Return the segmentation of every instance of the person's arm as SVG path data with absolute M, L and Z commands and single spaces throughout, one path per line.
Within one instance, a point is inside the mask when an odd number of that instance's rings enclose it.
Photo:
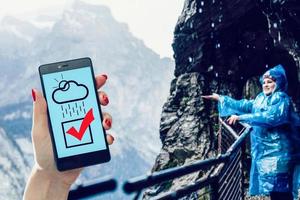
M 258 112 L 249 114 L 245 114 L 238 116 L 239 120 L 240 121 L 244 121 L 252 125 L 260 126 L 273 127 L 287 123 L 289 123 L 290 106 L 290 102 L 289 98 L 285 95 L 282 95 L 282 93 L 275 93 L 271 101 L 271 105 L 267 107 L 267 110 L 262 112 Z
M 82 169 L 75 169 L 62 172 L 58 171 L 55 166 L 53 153 L 49 130 L 47 112 L 47 106 L 44 96 L 37 90 L 32 90 L 33 101 L 33 113 L 32 138 L 34 152 L 35 164 L 29 177 L 23 196 L 23 200 L 67 200 L 68 195 L 71 184 L 77 179 Z M 103 113 L 103 120 L 102 125 L 107 130 L 111 129 L 112 121 L 111 116 L 107 113 Z M 103 92 L 99 90 L 98 94 L 99 96 L 100 104 L 105 106 L 109 103 L 107 95 Z M 105 84 L 107 77 L 104 75 L 96 76 L 96 84 L 98 89 Z M 108 144 L 112 144 L 114 140 L 113 136 L 107 133 L 107 140 Z
M 213 95 L 202 95 L 201 97 L 205 99 L 211 100 L 218 101 L 218 108 L 219 114 L 221 117 L 228 116 L 235 114 L 242 114 L 249 113 L 251 112 L 254 100 L 248 100 L 244 99 L 240 100 L 236 100 L 228 96 L 216 94 L 216 93 L 211 94 Z
M 244 99 L 240 100 L 236 100 L 228 96 L 219 95 L 218 108 L 219 114 L 221 117 L 226 116 L 227 116 L 235 114 L 241 115 L 242 114 L 249 113 L 251 112 L 254 100 L 248 100 Z
M 57 177 L 53 174 L 48 173 L 46 170 L 41 170 L 36 166 L 34 166 L 25 189 L 25 191 L 23 199 L 26 200 L 46 200 L 51 199 L 62 200 L 66 200 L 68 196 L 69 190 L 71 185 L 62 181 L 61 177 Z

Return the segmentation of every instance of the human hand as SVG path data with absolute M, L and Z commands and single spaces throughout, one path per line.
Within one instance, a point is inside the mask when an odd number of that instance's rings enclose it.
M 201 97 L 205 99 L 217 101 L 219 101 L 219 95 L 215 93 L 211 94 L 213 95 L 202 95 Z
M 229 125 L 234 125 L 238 120 L 239 122 L 239 116 L 235 115 L 230 116 L 227 120 L 226 120 Z
M 49 129 L 48 122 L 47 109 L 47 105 L 45 99 L 39 90 L 33 89 L 32 94 L 34 102 L 33 103 L 33 115 L 32 136 L 32 140 L 34 152 L 35 164 L 33 168 L 31 176 L 27 184 L 24 195 L 24 199 L 49 199 L 47 198 L 43 198 L 46 194 L 42 194 L 43 197 L 39 197 L 38 193 L 48 192 L 52 189 L 55 193 L 55 186 L 63 188 L 63 193 L 68 194 L 69 189 L 71 185 L 76 179 L 79 175 L 83 168 L 70 170 L 62 172 L 58 171 L 55 165 L 53 152 Z M 103 113 L 103 121 L 102 123 L 105 130 L 110 130 L 112 123 L 112 119 L 111 115 L 107 113 Z M 105 83 L 107 79 L 107 75 L 99 75 L 95 77 L 96 81 L 96 86 L 99 90 Z M 109 102 L 107 95 L 102 91 L 98 91 L 99 98 L 100 104 L 106 106 Z M 108 144 L 112 144 L 114 141 L 114 137 L 108 133 L 106 137 Z M 48 182 L 55 182 L 51 189 L 45 188 L 47 184 L 42 187 L 38 184 L 43 184 Z M 47 194 L 50 197 L 50 199 L 66 199 L 64 198 L 54 198 L 54 196 Z

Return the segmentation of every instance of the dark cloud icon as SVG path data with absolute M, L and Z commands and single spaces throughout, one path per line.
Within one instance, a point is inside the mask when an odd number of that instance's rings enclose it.
M 59 82 L 59 88 L 55 89 L 52 94 L 52 98 L 55 103 L 59 104 L 68 103 L 85 99 L 88 95 L 89 92 L 87 87 L 86 86 L 82 84 L 78 84 L 76 81 L 72 80 L 69 81 L 63 80 Z

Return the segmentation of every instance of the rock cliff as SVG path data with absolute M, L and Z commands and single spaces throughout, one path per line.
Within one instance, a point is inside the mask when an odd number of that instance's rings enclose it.
M 186 0 L 181 14 L 175 28 L 173 45 L 175 64 L 174 78 L 171 83 L 170 95 L 163 107 L 160 125 L 160 137 L 163 145 L 154 165 L 153 172 L 176 166 L 187 164 L 199 160 L 214 156 L 216 151 L 216 104 L 201 100 L 201 94 L 210 94 L 214 92 L 229 95 L 236 98 L 253 98 L 260 89 L 258 77 L 269 68 L 281 63 L 286 69 L 289 82 L 288 94 L 292 97 L 298 112 L 300 107 L 299 79 L 300 55 L 299 43 L 300 37 L 300 2 L 296 0 L 213 0 L 209 1 L 193 0 Z M 174 190 L 201 178 L 204 174 L 198 173 L 156 186 L 146 191 L 144 195 L 144 200 L 165 192 Z M 186 199 L 197 199 L 196 193 Z

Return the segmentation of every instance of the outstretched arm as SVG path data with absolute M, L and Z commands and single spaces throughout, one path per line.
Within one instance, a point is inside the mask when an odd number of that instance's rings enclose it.
M 281 94 L 273 94 L 275 95 L 273 101 L 269 107 L 268 105 L 267 110 L 266 110 L 262 112 L 257 112 L 249 114 L 244 114 L 239 116 L 239 120 L 241 121 L 245 121 L 250 124 L 260 126 L 273 127 L 284 124 L 289 122 L 290 104 L 289 98 L 282 96 L 279 95 Z
M 227 116 L 235 114 L 241 114 L 250 113 L 252 109 L 253 101 L 254 100 L 248 100 L 244 99 L 240 100 L 236 100 L 228 96 L 219 95 L 215 93 L 211 94 L 213 95 L 206 95 L 202 96 L 202 98 L 210 100 L 218 101 L 218 105 L 219 115 L 222 116 Z
M 247 113 L 250 113 L 252 109 L 253 103 L 254 100 L 245 100 L 247 99 L 236 100 L 228 96 L 220 96 L 218 104 L 219 115 L 222 116 L 227 116 L 236 114 L 239 115 Z

